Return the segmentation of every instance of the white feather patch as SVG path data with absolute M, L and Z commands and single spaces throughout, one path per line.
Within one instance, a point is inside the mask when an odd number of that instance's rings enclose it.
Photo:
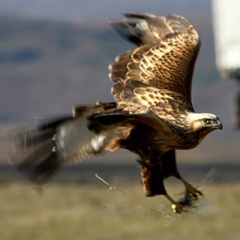
M 104 144 L 104 139 L 105 141 L 106 137 L 105 135 L 98 135 L 94 137 L 93 137 L 91 141 L 91 146 L 93 147 L 94 151 L 98 152 L 99 151 L 103 148 Z

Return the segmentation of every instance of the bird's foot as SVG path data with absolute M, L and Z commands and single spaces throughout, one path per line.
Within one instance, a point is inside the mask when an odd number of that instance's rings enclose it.
M 183 209 L 184 207 L 187 212 L 189 208 L 197 208 L 197 206 L 195 202 L 198 200 L 199 196 L 203 196 L 203 193 L 194 187 L 185 180 L 181 178 L 181 180 L 183 183 L 186 189 L 186 190 L 185 194 L 183 198 L 178 200 L 177 203 L 181 205 Z
M 186 195 L 190 195 L 194 197 L 196 199 L 198 199 L 199 194 L 201 196 L 203 196 L 203 193 L 197 189 L 190 185 L 191 187 L 186 188 Z
M 173 213 L 180 214 L 181 214 L 182 210 L 183 210 L 183 206 L 179 203 L 175 202 L 177 203 L 172 204 L 171 208 L 172 208 Z
M 189 196 L 189 195 L 191 196 L 195 199 L 198 199 L 199 194 L 201 196 L 203 196 L 203 193 L 194 187 L 185 180 L 182 178 L 181 177 L 181 181 L 182 181 L 186 188 L 186 194 L 184 195 Z
M 171 205 L 173 213 L 180 214 L 181 214 L 183 207 L 183 205 L 179 203 L 174 200 L 167 194 L 163 196 L 165 196 L 172 204 L 172 207 Z

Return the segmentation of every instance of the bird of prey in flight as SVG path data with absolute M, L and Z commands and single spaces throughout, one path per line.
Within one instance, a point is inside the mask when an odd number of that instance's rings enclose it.
M 124 19 L 111 21 L 110 25 L 124 38 L 137 45 L 137 47 L 118 56 L 115 61 L 110 67 L 110 77 L 114 83 L 112 93 L 115 101 L 110 103 L 98 102 L 92 105 L 79 106 L 73 107 L 73 115 L 49 119 L 35 127 L 12 132 L 12 147 L 11 162 L 30 180 L 40 185 L 47 182 L 65 162 L 81 161 L 92 155 L 97 155 L 107 151 L 114 151 L 120 148 L 127 149 L 137 154 L 140 158 L 139 162 L 141 166 L 141 179 L 145 196 L 164 195 L 171 203 L 174 212 L 181 213 L 184 205 L 172 198 L 167 192 L 164 186 L 164 179 L 173 176 L 180 180 L 186 188 L 186 196 L 196 197 L 203 194 L 181 177 L 176 165 L 175 150 L 182 149 L 191 149 L 195 147 L 211 132 L 217 129 L 222 129 L 222 125 L 218 117 L 210 113 L 196 113 L 193 108 L 191 96 L 191 87 L 195 63 L 200 47 L 200 39 L 196 30 L 184 17 L 172 14 L 162 17 L 140 13 L 124 13 Z

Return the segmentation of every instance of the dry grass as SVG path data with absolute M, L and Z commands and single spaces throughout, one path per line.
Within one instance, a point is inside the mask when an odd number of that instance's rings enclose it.
M 23 240 L 28 240 L 79 239 L 83 240 L 106 239 L 152 239 L 194 239 L 196 240 L 201 239 L 208 240 L 212 239 L 225 240 L 239 239 L 240 233 L 240 224 L 239 219 L 240 209 L 239 205 L 240 199 L 240 191 L 239 184 L 220 184 L 216 185 L 210 184 L 204 191 L 205 195 L 204 199 L 200 201 L 201 205 L 200 209 L 178 216 L 173 215 L 166 200 L 162 197 L 148 198 L 143 197 L 139 184 L 118 184 L 118 188 L 124 191 L 110 190 L 100 182 L 95 185 L 78 185 L 74 184 L 56 185 L 49 186 L 44 192 L 40 193 L 33 190 L 28 186 L 20 184 L 0 184 L 0 213 L 1 217 L 0 224 L 0 239 L 8 240 L 12 239 Z

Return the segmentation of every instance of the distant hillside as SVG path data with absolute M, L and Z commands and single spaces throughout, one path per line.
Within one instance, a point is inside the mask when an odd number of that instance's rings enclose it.
M 23 122 L 30 121 L 32 117 L 46 114 L 55 113 L 70 112 L 72 105 L 83 103 L 91 103 L 101 99 L 103 101 L 108 101 L 113 100 L 109 90 L 113 83 L 108 79 L 108 66 L 118 54 L 127 50 L 133 46 L 122 39 L 107 25 L 74 25 L 69 23 L 34 20 L 27 20 L 23 18 L 0 16 L 0 70 L 1 74 L 0 79 L 1 83 L 0 122 Z M 208 80 L 210 85 L 217 77 L 214 66 L 213 43 L 211 25 L 211 19 L 202 18 L 198 19 L 190 19 L 196 23 L 203 40 L 203 45 L 202 52 L 199 58 L 196 74 L 196 80 L 201 84 Z

